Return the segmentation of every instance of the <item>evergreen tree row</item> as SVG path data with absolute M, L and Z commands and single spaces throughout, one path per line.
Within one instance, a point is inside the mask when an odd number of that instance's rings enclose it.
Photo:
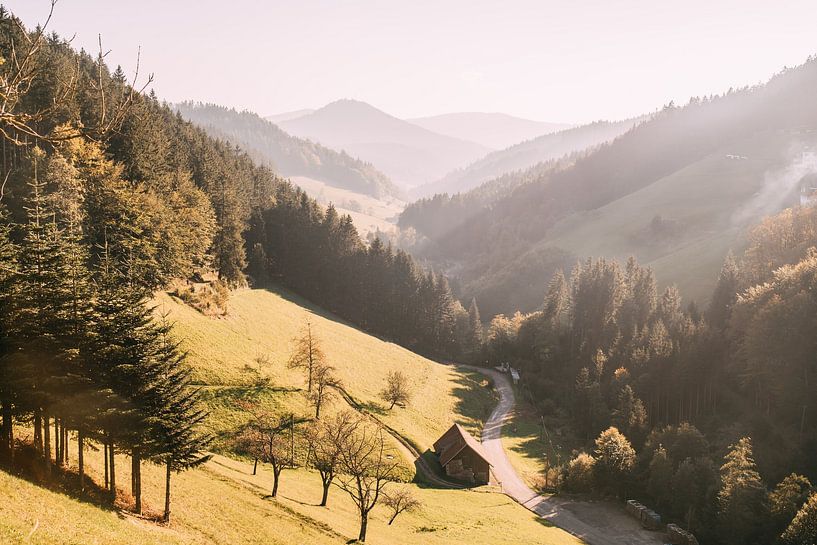
M 453 297 L 445 276 L 420 269 L 406 252 L 392 249 L 376 238 L 367 246 L 362 242 L 349 216 L 340 216 L 331 205 L 325 211 L 303 192 L 287 183 L 277 185 L 272 205 L 254 216 L 246 239 L 250 249 L 249 272 L 259 283 L 274 282 L 285 286 L 375 334 L 387 337 L 405 346 L 428 353 L 449 357 L 461 356 L 469 347 L 468 332 L 475 329 L 476 325 L 469 326 L 468 314 Z
M 728 255 L 705 314 L 692 303 L 683 309 L 679 292 L 670 286 L 659 295 L 653 273 L 630 259 L 625 266 L 605 259 L 589 259 L 576 265 L 569 279 L 559 271 L 549 283 L 541 310 L 527 315 L 496 316 L 489 326 L 486 343 L 488 358 L 493 364 L 508 362 L 522 370 L 523 384 L 540 413 L 554 422 L 569 420 L 572 444 L 585 445 L 611 425 L 639 452 L 638 461 L 619 484 L 632 496 L 640 496 L 712 543 L 768 543 L 782 537 L 808 496 L 811 486 L 801 486 L 786 508 L 778 506 L 782 487 L 794 488 L 793 480 L 817 478 L 813 454 L 817 441 L 817 418 L 814 407 L 817 340 L 817 234 L 817 207 L 796 207 L 766 219 L 748 234 L 748 246 L 741 259 Z M 565 478 L 577 488 L 622 493 L 597 475 L 592 454 L 583 454 L 565 467 Z M 800 533 L 813 515 L 813 508 L 799 517 Z M 759 475 L 782 484 L 769 492 Z M 718 476 L 713 464 L 724 457 L 726 462 Z
M 184 356 L 171 336 L 169 324 L 156 322 L 147 301 L 151 291 L 134 279 L 145 265 L 137 260 L 139 235 L 130 233 L 129 215 L 115 215 L 122 203 L 116 199 L 116 185 L 108 187 L 86 171 L 86 166 L 55 151 L 48 157 L 36 146 L 31 153 L 32 175 L 23 204 L 25 222 L 17 225 L 4 220 L 0 234 L 0 267 L 2 274 L 2 351 L 0 355 L 0 405 L 2 416 L 0 450 L 7 462 L 13 462 L 16 446 L 14 434 L 15 423 L 33 428 L 33 447 L 48 473 L 67 462 L 69 432 L 76 436 L 80 489 L 85 486 L 84 453 L 89 441 L 104 445 L 107 490 L 114 501 L 117 494 L 115 453 L 128 453 L 132 458 L 132 492 L 137 513 L 142 511 L 140 467 L 143 460 L 164 464 L 168 471 L 165 518 L 169 518 L 170 473 L 200 463 L 208 438 L 196 430 L 204 415 L 198 407 L 196 390 L 192 388 Z M 107 173 L 106 161 L 99 159 L 93 170 Z M 96 244 L 98 218 L 106 219 Z M 97 190 L 110 199 L 98 199 Z

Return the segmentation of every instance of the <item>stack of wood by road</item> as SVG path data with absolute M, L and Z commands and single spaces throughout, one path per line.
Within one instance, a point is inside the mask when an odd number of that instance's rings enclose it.
M 694 535 L 674 524 L 667 524 L 667 533 L 669 542 L 674 545 L 698 545 L 698 542 Z
M 652 530 L 657 530 L 661 529 L 661 516 L 657 513 L 635 500 L 630 499 L 626 503 L 626 512 L 640 521 L 643 527 Z M 698 542 L 694 535 L 675 524 L 670 523 L 666 525 L 668 541 L 673 545 L 698 545 Z
M 659 514 L 640 503 L 635 500 L 628 500 L 626 503 L 627 512 L 632 516 L 640 521 L 643 527 L 652 530 L 657 530 L 661 528 L 661 518 Z

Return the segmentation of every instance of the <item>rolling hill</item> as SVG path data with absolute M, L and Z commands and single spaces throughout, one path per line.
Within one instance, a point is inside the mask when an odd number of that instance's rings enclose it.
M 432 116 L 408 119 L 407 121 L 437 133 L 456 138 L 473 141 L 492 149 L 503 149 L 523 141 L 547 134 L 567 129 L 573 125 L 562 123 L 539 122 L 516 117 L 501 113 L 459 112 Z
M 432 242 L 426 255 L 460 279 L 463 297 L 476 296 L 484 315 L 538 308 L 548 279 L 556 268 L 570 268 L 576 259 L 590 256 L 625 257 L 631 254 L 654 267 L 661 284 L 678 283 L 684 296 L 705 304 L 728 249 L 740 250 L 745 227 L 797 200 L 796 187 L 802 177 L 817 169 L 812 159 L 817 131 L 817 107 L 807 98 L 817 93 L 817 59 L 780 73 L 766 84 L 730 92 L 722 96 L 692 99 L 684 108 L 671 105 L 617 139 L 576 160 L 571 167 L 542 173 L 537 179 L 521 185 Z
M 310 114 L 281 122 L 281 127 L 291 134 L 345 151 L 370 163 L 385 173 L 401 187 L 410 187 L 422 184 L 438 178 L 454 168 L 464 165 L 485 154 L 489 149 L 477 143 L 441 135 L 392 116 L 363 102 L 352 100 L 338 100 Z
M 615 122 L 600 121 L 539 136 L 490 153 L 463 168 L 450 172 L 440 179 L 413 189 L 411 195 L 418 198 L 441 193 L 455 194 L 475 188 L 485 182 L 504 174 L 527 169 L 539 163 L 550 161 L 572 153 L 584 151 L 616 138 L 646 118 L 642 117 Z
M 309 114 L 314 113 L 315 109 L 306 109 L 302 109 L 270 115 L 264 118 L 273 123 L 278 124 L 282 122 L 292 120 Z
M 208 424 L 217 437 L 215 451 L 229 454 L 227 438 L 243 420 L 233 404 L 238 399 L 255 399 L 284 412 L 306 410 L 301 375 L 285 366 L 291 343 L 307 316 L 320 337 L 329 362 L 336 367 L 349 393 L 373 410 L 381 403 L 376 396 L 389 371 L 399 369 L 410 377 L 415 396 L 405 409 L 381 410 L 378 416 L 421 448 L 427 448 L 455 419 L 476 433 L 495 401 L 478 373 L 430 361 L 393 344 L 374 338 L 288 293 L 244 289 L 230 295 L 228 316 L 210 319 L 165 292 L 155 294 L 156 313 L 168 314 L 187 351 L 210 412 Z M 262 466 L 254 477 L 251 463 L 218 453 L 202 467 L 174 476 L 174 512 L 171 524 L 161 525 L 150 520 L 162 508 L 164 468 L 145 464 L 142 473 L 146 517 L 136 517 L 123 510 L 106 508 L 75 499 L 69 490 L 50 489 L 9 473 L 0 472 L 0 540 L 4 543 L 64 544 L 103 541 L 112 545 L 137 543 L 152 544 L 343 544 L 357 535 L 357 515 L 353 503 L 341 490 L 332 488 L 327 508 L 316 506 L 321 487 L 319 475 L 304 469 L 283 471 L 279 499 L 267 498 L 272 482 L 271 472 Z M 385 508 L 376 508 L 371 517 L 368 542 L 396 544 L 427 543 L 511 544 L 535 541 L 555 545 L 578 545 L 581 541 L 561 530 L 543 524 L 537 516 L 489 487 L 475 491 L 438 489 L 410 483 L 392 486 L 408 487 L 423 504 L 421 511 L 405 513 L 391 526 Z M 102 451 L 86 451 L 86 468 L 97 483 L 103 481 Z M 130 481 L 128 457 L 118 455 L 117 474 L 122 484 Z M 132 500 L 123 489 L 121 508 Z M 346 405 L 340 397 L 332 403 L 335 410 Z M 262 354 L 268 363 L 256 363 Z M 496 527 L 507 529 L 498 536 Z
M 401 192 L 386 176 L 371 165 L 348 155 L 288 134 L 277 126 L 253 113 L 209 104 L 185 102 L 173 106 L 186 119 L 200 126 L 214 137 L 227 140 L 247 151 L 256 161 L 269 165 L 283 176 L 307 176 L 321 181 L 331 186 L 378 198 L 397 197 Z

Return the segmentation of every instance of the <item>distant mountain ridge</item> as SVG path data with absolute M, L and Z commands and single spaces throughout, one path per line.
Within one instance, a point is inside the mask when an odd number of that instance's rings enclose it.
M 571 153 L 583 151 L 616 138 L 646 118 L 640 117 L 614 122 L 600 121 L 539 136 L 535 138 L 517 143 L 505 149 L 492 152 L 465 167 L 450 172 L 440 179 L 428 184 L 415 188 L 411 192 L 412 196 L 419 198 L 439 193 L 447 193 L 451 195 L 478 187 L 482 183 L 510 172 L 527 169 L 539 163 L 554 160 Z
M 309 114 L 282 122 L 281 127 L 291 134 L 345 151 L 370 163 L 388 175 L 394 182 L 403 187 L 412 187 L 436 179 L 452 169 L 470 162 L 490 151 L 487 147 L 476 143 L 439 134 L 390 115 L 366 103 L 355 100 L 345 99 L 333 102 Z
M 315 110 L 307 108 L 308 109 L 302 109 L 270 115 L 263 118 L 275 124 L 279 124 L 285 121 L 296 119 L 315 112 Z
M 567 129 L 574 125 L 563 123 L 541 122 L 517 117 L 502 113 L 464 112 L 457 112 L 440 115 L 406 119 L 410 122 L 437 133 L 461 139 L 473 141 L 492 149 L 503 149 L 523 141 L 543 135 Z
M 633 254 L 642 264 L 652 267 L 663 282 L 677 284 L 683 295 L 704 304 L 711 293 L 726 253 L 743 248 L 745 230 L 763 217 L 800 202 L 798 189 L 805 177 L 817 172 L 817 101 L 817 59 L 810 59 L 806 64 L 780 72 L 765 84 L 731 91 L 723 95 L 692 99 L 683 108 L 670 104 L 636 127 L 580 158 L 567 168 L 542 171 L 536 178 L 511 189 L 454 228 L 443 231 L 419 254 L 458 278 L 462 298 L 476 297 L 481 310 L 487 315 L 500 312 L 529 311 L 540 306 L 549 276 L 558 268 L 570 269 L 577 260 L 592 256 L 624 259 Z M 425 220 L 432 230 L 440 224 Z M 443 215 L 451 212 L 440 205 Z
M 203 128 L 214 136 L 228 140 L 244 149 L 258 161 L 269 164 L 283 176 L 305 176 L 324 182 L 328 185 L 357 192 L 377 198 L 400 196 L 401 191 L 387 176 L 370 164 L 355 158 L 342 151 L 339 152 L 316 143 L 290 135 L 273 123 L 253 113 L 210 104 L 186 102 L 173 106 L 183 117 Z

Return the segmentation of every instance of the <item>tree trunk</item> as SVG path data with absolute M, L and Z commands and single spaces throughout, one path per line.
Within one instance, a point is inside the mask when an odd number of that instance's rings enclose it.
M 42 418 L 40 409 L 35 409 L 34 414 L 34 438 L 35 448 L 39 453 L 43 453 L 44 449 L 43 445 L 42 428 Z
M 392 525 L 392 524 L 396 518 L 399 514 L 399 512 L 395 512 L 390 519 L 388 523 L 388 525 Z
M 109 489 L 109 465 L 108 448 L 108 444 L 106 440 L 103 444 L 104 473 L 105 490 Z
M 10 462 L 13 460 L 13 427 L 10 404 L 6 403 L 2 403 L 2 436 L 3 450 L 6 457 Z
M 43 451 L 46 468 L 48 474 L 51 474 L 51 456 L 50 433 L 49 416 L 47 412 L 43 411 L 42 415 L 44 436 L 43 441 Z
M 84 491 L 84 435 L 82 430 L 78 430 L 77 442 L 78 446 L 78 464 L 79 484 L 80 492 Z
M 360 529 L 358 541 L 365 542 L 368 522 L 368 512 L 361 512 Z
M 397 401 L 392 401 L 391 406 L 390 404 L 389 410 L 392 410 L 396 402 Z
M 63 435 L 64 433 L 63 442 L 63 446 L 64 444 L 63 451 L 64 463 L 66 467 L 68 467 L 69 461 L 69 431 L 67 427 L 63 426 Z
M 108 447 L 109 463 L 109 475 L 110 493 L 110 497 L 112 502 L 116 500 L 116 494 L 115 463 L 115 451 L 114 444 L 111 440 Z
M 165 503 L 163 519 L 166 524 L 170 521 L 170 509 L 171 487 L 171 461 L 168 459 L 166 467 L 165 495 Z
M 320 417 L 320 413 L 321 405 L 320 399 L 319 397 L 316 403 L 316 409 L 315 418 L 317 421 Z
M 55 416 L 54 419 L 54 436 L 55 458 L 55 462 L 58 467 L 62 467 L 63 463 L 62 446 L 62 430 L 60 424 L 60 419 Z
M 254 461 L 253 471 L 252 475 L 256 475 L 257 474 L 258 458 L 255 458 Z
M 328 499 L 328 495 L 331 484 L 331 480 L 327 481 L 323 481 L 323 490 L 322 497 L 320 505 L 321 507 L 325 507 L 327 504 Z
M 135 499 L 135 506 L 134 510 L 136 514 L 142 515 L 141 473 L 141 456 L 139 448 L 134 448 L 132 455 L 132 494 Z
M 271 495 L 273 498 L 277 497 L 277 493 L 279 484 L 279 478 L 281 471 L 281 469 L 277 469 L 273 466 L 273 474 L 274 480 Z

